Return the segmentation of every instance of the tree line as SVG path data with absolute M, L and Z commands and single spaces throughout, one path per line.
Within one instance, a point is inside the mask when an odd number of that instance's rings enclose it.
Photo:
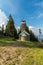
M 9 19 L 6 26 L 5 32 L 3 33 L 4 30 L 2 28 L 2 32 L 0 32 L 4 34 L 5 37 L 14 37 L 15 39 L 19 39 L 19 35 L 22 31 L 23 30 L 25 29 L 30 35 L 30 40 L 33 41 L 38 41 L 38 39 L 34 34 L 31 29 L 30 31 L 28 27 L 25 23 L 24 28 L 22 24 L 21 23 L 20 29 L 18 34 L 15 26 L 14 21 L 11 15 L 10 14 Z

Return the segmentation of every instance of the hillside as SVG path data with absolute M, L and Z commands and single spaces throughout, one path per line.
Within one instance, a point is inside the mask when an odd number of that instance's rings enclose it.
M 12 39 L 0 39 L 0 65 L 43 65 L 43 48 L 38 48 L 42 46 L 38 44 L 40 43 L 36 42 L 32 42 L 28 41 L 24 42 L 18 41 L 12 41 Z

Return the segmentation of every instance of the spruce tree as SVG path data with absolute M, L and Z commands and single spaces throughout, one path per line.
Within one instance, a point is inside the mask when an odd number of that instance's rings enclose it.
M 9 20 L 6 26 L 6 30 L 4 31 L 6 31 L 6 35 L 12 37 L 16 37 L 17 35 L 17 31 L 14 24 L 14 21 L 11 15 L 9 16 Z

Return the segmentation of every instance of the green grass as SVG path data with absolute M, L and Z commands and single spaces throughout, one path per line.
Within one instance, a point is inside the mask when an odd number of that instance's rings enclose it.
M 10 38 L 6 38 L 2 39 L 1 37 L 0 42 L 0 65 L 43 65 L 43 46 L 41 46 L 41 43 L 37 42 L 32 42 L 28 41 L 22 42 L 24 41 L 14 41 L 14 39 Z M 42 47 L 42 48 L 41 49 L 41 47 Z
M 30 47 L 36 48 L 34 47 L 39 47 L 39 46 L 38 42 L 34 42 L 26 41 L 18 41 L 13 38 L 0 38 L 0 46 L 13 46 L 11 45 L 22 47 L 29 47 L 32 48 Z

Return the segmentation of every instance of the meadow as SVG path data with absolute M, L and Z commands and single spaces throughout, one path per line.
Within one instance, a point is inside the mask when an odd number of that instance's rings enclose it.
M 37 42 L 26 41 L 22 41 L 14 40 L 14 38 L 0 38 L 0 65 L 43 65 L 43 43 Z

